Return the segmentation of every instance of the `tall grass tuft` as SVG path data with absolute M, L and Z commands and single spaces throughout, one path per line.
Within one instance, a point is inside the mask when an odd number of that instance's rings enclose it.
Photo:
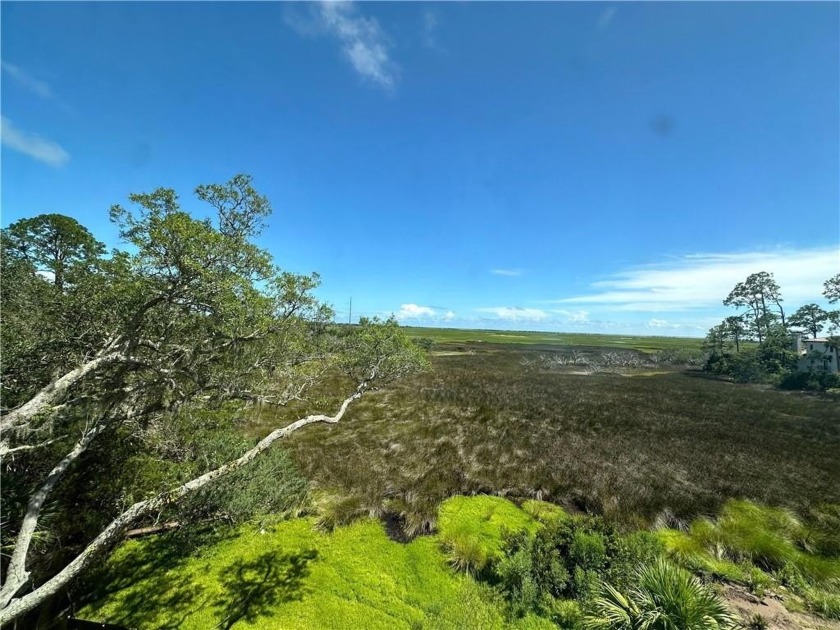
M 767 587 L 769 580 L 767 573 L 777 573 L 796 583 L 796 575 L 806 583 L 837 584 L 840 580 L 840 558 L 817 555 L 808 551 L 819 547 L 832 548 L 833 540 L 840 537 L 840 530 L 832 535 L 822 530 L 817 534 L 790 511 L 740 500 L 727 502 L 716 520 L 700 518 L 692 522 L 687 532 L 664 529 L 658 533 L 672 559 L 692 570 L 708 573 L 713 577 L 744 583 L 757 592 Z

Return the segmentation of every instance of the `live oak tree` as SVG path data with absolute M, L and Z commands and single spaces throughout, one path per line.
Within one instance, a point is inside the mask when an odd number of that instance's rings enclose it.
M 804 305 L 791 315 L 788 322 L 791 326 L 803 328 L 808 332 L 812 334 L 813 338 L 817 338 L 824 325 L 829 319 L 829 313 L 816 304 L 811 303 Z
M 283 272 L 254 241 L 271 209 L 268 200 L 253 189 L 249 176 L 239 175 L 222 185 L 199 185 L 194 194 L 209 207 L 211 217 L 197 218 L 181 208 L 176 192 L 166 188 L 130 196 L 131 207 L 113 206 L 110 215 L 127 247 L 104 256 L 104 248 L 73 220 L 52 214 L 21 221 L 3 231 L 3 412 L 0 422 L 3 473 L 24 470 L 33 486 L 18 510 L 9 511 L 4 482 L 4 543 L 9 540 L 9 554 L 3 559 L 0 592 L 0 626 L 12 622 L 56 594 L 118 540 L 126 529 L 248 464 L 278 440 L 309 424 L 338 422 L 365 392 L 425 365 L 423 353 L 404 336 L 395 321 L 361 320 L 357 327 L 334 326 L 332 311 L 313 296 L 319 277 Z M 313 407 L 313 391 L 326 385 L 345 388 L 332 413 L 304 412 L 296 421 L 277 427 L 249 449 L 192 477 L 122 507 L 83 543 L 79 552 L 60 566 L 33 572 L 44 546 L 39 543 L 52 502 L 67 489 L 68 475 L 96 474 L 94 447 L 115 436 L 136 435 L 141 446 L 195 409 L 231 410 L 231 424 L 246 414 L 250 405 Z

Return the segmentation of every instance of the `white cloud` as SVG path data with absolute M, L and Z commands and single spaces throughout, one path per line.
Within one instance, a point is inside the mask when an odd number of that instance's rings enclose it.
M 70 157 L 66 150 L 58 144 L 52 141 L 18 128 L 7 118 L 3 115 L 0 119 L 0 137 L 2 144 L 8 147 L 53 167 L 60 167 L 67 163 Z
M 589 312 L 585 310 L 576 310 L 555 309 L 552 312 L 566 317 L 566 323 L 589 323 Z
M 492 269 L 491 272 L 493 274 L 502 276 L 515 277 L 521 276 L 524 272 L 520 269 Z
M 549 318 L 549 314 L 540 309 L 532 308 L 510 307 L 505 306 L 503 307 L 485 307 L 476 309 L 477 311 L 494 315 L 500 319 L 507 320 L 514 320 L 518 321 L 525 320 L 537 321 Z
M 1 61 L 0 65 L 3 71 L 22 87 L 44 99 L 49 99 L 53 97 L 53 92 L 48 84 L 34 77 L 19 67 L 6 61 Z
M 400 310 L 396 315 L 397 318 L 401 320 L 406 319 L 414 319 L 429 318 L 433 317 L 437 314 L 435 310 L 430 307 L 410 303 L 408 304 L 402 304 Z
M 456 314 L 453 311 L 449 310 L 443 315 L 442 319 L 448 321 L 452 320 L 456 318 Z
M 673 324 L 666 320 L 662 319 L 653 318 L 648 321 L 647 326 L 651 328 L 680 328 L 683 326 L 679 324 Z
M 780 286 L 786 303 L 793 306 L 806 302 L 819 301 L 822 291 L 822 283 L 840 270 L 840 248 L 836 247 L 802 249 L 782 249 L 765 252 L 706 254 L 689 255 L 662 263 L 634 268 L 614 274 L 611 279 L 593 283 L 594 293 L 558 300 L 554 303 L 597 305 L 603 310 L 638 312 L 669 312 L 722 307 L 722 302 L 737 282 L 743 281 L 749 274 L 761 271 L 771 272 Z
M 615 15 L 618 10 L 614 7 L 610 7 L 601 12 L 598 21 L 598 28 L 601 30 L 607 29 Z
M 302 35 L 325 33 L 337 39 L 341 46 L 342 52 L 353 67 L 363 78 L 388 89 L 395 87 L 399 74 L 399 67 L 390 57 L 388 38 L 376 19 L 360 15 L 354 3 L 346 1 L 329 0 L 313 6 L 314 25 L 309 23 L 298 15 L 293 13 L 287 13 L 286 22 Z

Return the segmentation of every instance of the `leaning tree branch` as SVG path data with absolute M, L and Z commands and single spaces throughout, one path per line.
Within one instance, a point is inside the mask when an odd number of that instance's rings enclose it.
M 110 352 L 96 357 L 71 371 L 46 386 L 27 402 L 15 409 L 7 413 L 0 418 L 0 430 L 4 431 L 24 428 L 37 416 L 51 410 L 52 406 L 64 399 L 69 389 L 92 372 L 112 362 L 124 359 L 125 355 L 119 352 Z
M 7 606 L 14 596 L 29 579 L 30 573 L 26 568 L 26 561 L 31 542 L 37 526 L 44 503 L 53 489 L 69 466 L 83 454 L 94 438 L 106 428 L 106 422 L 102 421 L 86 432 L 69 453 L 51 470 L 44 483 L 31 497 L 19 530 L 10 562 L 7 568 L 5 581 L 0 589 L 0 608 Z
M 236 459 L 204 474 L 170 491 L 132 505 L 116 518 L 77 556 L 56 575 L 46 582 L 25 595 L 16 599 L 12 598 L 23 585 L 28 575 L 22 581 L 17 580 L 10 586 L 13 578 L 10 565 L 10 576 L 3 588 L 4 596 L 8 590 L 10 595 L 0 600 L 0 628 L 28 612 L 56 593 L 83 571 L 98 554 L 107 550 L 128 526 L 140 517 L 148 515 L 221 477 L 246 465 L 267 449 L 276 441 L 307 425 L 320 422 L 333 423 L 339 422 L 351 404 L 362 396 L 376 375 L 375 370 L 369 379 L 361 383 L 352 395 L 344 400 L 335 415 L 315 414 L 307 416 L 272 432 L 264 438 L 254 447 Z M 12 557 L 19 555 L 17 545 Z

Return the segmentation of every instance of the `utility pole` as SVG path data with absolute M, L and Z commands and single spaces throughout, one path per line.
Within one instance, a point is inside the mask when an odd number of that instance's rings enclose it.
M 348 324 L 352 324 L 352 296 L 350 299 L 349 309 Z

